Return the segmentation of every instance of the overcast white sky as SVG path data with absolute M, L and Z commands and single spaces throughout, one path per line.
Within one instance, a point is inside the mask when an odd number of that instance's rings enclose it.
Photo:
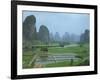
M 52 12 L 44 12 L 30 11 L 23 11 L 23 21 L 24 21 L 26 17 L 30 15 L 34 15 L 36 18 L 36 27 L 38 32 L 40 26 L 43 25 L 47 26 L 47 27 L 51 33 L 52 32 L 54 34 L 57 32 L 59 32 L 61 36 L 66 32 L 69 32 L 71 34 L 75 34 L 79 35 L 84 32 L 85 29 L 89 29 L 90 25 L 89 22 L 90 24 L 90 18 L 89 14 L 85 14 L 73 13 L 62 13 L 56 12 L 58 13 Z

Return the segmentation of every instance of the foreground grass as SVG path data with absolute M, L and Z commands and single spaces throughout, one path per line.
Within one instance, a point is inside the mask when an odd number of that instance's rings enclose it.
M 89 46 L 90 45 L 86 44 L 81 46 L 67 47 L 49 47 L 48 49 L 48 53 L 53 54 L 60 54 L 58 53 L 64 54 L 62 53 L 66 54 L 64 53 L 68 54 L 66 53 L 70 54 L 68 53 L 74 53 L 83 58 L 87 57 L 88 59 L 89 57 Z M 29 63 L 32 59 L 35 54 L 41 54 L 41 51 L 40 53 L 39 49 L 36 51 L 31 51 L 33 50 L 28 51 L 24 51 L 23 54 L 23 62 L 22 60 L 23 64 L 23 68 L 31 68 L 34 66 L 28 66 Z M 74 60 L 72 65 L 70 60 L 68 60 L 60 62 L 53 63 L 47 64 L 46 63 L 45 67 L 60 67 L 71 66 L 75 66 L 80 65 L 78 64 L 82 62 L 81 58 L 80 60 L 76 61 Z
M 64 67 L 75 66 L 79 66 L 79 62 L 80 64 L 82 60 L 81 59 L 79 60 L 74 60 L 72 64 L 71 61 L 72 60 L 66 60 L 59 62 L 47 64 L 46 63 L 45 67 Z
M 64 47 L 59 48 L 61 47 L 57 48 L 57 47 L 48 48 L 48 52 L 52 54 L 56 54 L 61 53 L 61 54 L 65 53 L 63 54 L 67 53 L 65 54 L 70 53 L 74 53 L 80 55 L 78 56 L 83 56 L 87 54 L 89 54 L 89 46 L 87 45 L 83 45 L 82 47 L 78 46 L 72 47 L 62 48 Z
M 65 53 L 63 54 L 67 53 L 65 54 L 69 53 L 73 53 L 78 54 L 76 55 L 82 59 L 78 60 L 74 60 L 72 65 L 70 60 L 68 61 L 59 62 L 55 63 L 47 64 L 46 67 L 58 67 L 71 66 L 79 66 L 81 65 L 79 64 L 86 66 L 84 65 L 88 65 L 88 62 L 85 62 L 82 61 L 86 58 L 88 58 L 87 60 L 89 60 L 89 50 L 89 45 L 87 44 L 83 44 L 85 45 L 72 47 L 62 48 L 56 48 L 58 47 L 49 48 L 49 53 L 54 54 L 58 54 L 61 53 L 61 54 Z M 82 64 L 82 62 L 84 63 Z
M 52 63 L 45 65 L 45 67 L 62 67 L 69 66 L 70 65 L 70 61 L 64 61 L 60 62 Z
M 23 54 L 23 59 L 22 57 L 23 62 L 22 60 L 23 64 L 23 68 L 27 68 L 29 63 L 31 60 L 33 56 L 33 52 L 31 51 L 25 51 Z
M 32 68 L 34 66 L 29 66 L 29 63 L 32 59 L 37 52 L 38 54 L 39 49 L 33 51 L 31 50 L 23 51 L 23 59 L 22 57 L 23 68 Z

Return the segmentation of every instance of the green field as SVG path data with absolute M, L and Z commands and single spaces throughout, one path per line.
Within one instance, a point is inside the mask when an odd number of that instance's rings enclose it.
M 78 45 L 79 46 L 65 47 L 49 47 L 48 49 L 48 53 L 52 55 L 55 54 L 63 54 L 67 53 L 65 54 L 74 53 L 78 56 L 75 56 L 80 58 L 81 59 L 77 61 L 76 59 L 76 61 L 74 60 L 72 64 L 71 61 L 71 60 L 66 61 L 68 60 L 64 61 L 66 60 L 60 62 L 52 63 L 45 64 L 44 67 L 58 67 L 73 66 L 78 66 L 85 65 L 89 65 L 89 44 L 83 44 L 82 46 Z M 34 66 L 33 65 L 29 66 L 28 65 L 30 61 L 31 61 L 35 54 L 36 55 L 40 56 L 40 55 L 44 53 L 42 52 L 41 52 L 39 48 L 35 50 L 28 50 L 23 52 L 23 68 L 33 68 Z
M 86 56 L 89 52 L 89 48 L 88 44 L 83 45 L 82 47 L 78 46 L 77 47 L 73 47 L 61 48 L 63 47 L 59 48 L 53 47 L 52 48 L 48 48 L 49 51 L 48 52 L 53 54 L 56 53 L 57 54 L 58 53 L 62 53 L 60 54 L 67 53 L 65 54 L 70 53 L 75 53 L 79 55 L 80 56 Z
M 69 59 L 68 61 L 64 61 L 55 63 L 48 64 L 44 66 L 47 67 L 60 67 L 73 66 L 77 66 L 78 64 L 79 62 L 80 64 L 81 60 L 79 61 L 74 61 L 74 63 L 72 65 L 70 60 Z

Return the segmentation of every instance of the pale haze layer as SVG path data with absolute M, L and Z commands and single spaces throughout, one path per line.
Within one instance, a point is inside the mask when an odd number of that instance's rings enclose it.
M 74 34 L 78 35 L 82 34 L 85 30 L 85 29 L 89 29 L 90 25 L 90 15 L 85 13 L 81 14 L 83 13 L 69 13 L 65 12 L 67 13 L 55 12 L 46 12 L 38 11 L 40 12 L 36 11 L 23 11 L 23 22 L 27 16 L 34 15 L 36 18 L 36 28 L 38 32 L 41 25 L 44 25 L 49 29 L 50 33 L 56 34 L 54 33 L 58 32 L 60 32 L 58 33 L 62 36 L 65 32 L 71 33 L 69 34 Z

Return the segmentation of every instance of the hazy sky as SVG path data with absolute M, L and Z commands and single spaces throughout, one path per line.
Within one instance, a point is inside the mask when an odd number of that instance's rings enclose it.
M 62 13 L 56 12 L 58 13 L 52 12 L 44 12 L 30 11 L 23 11 L 23 21 L 24 21 L 26 17 L 30 15 L 34 15 L 36 18 L 36 27 L 38 32 L 40 26 L 43 25 L 47 26 L 47 27 L 51 33 L 52 32 L 54 35 L 56 32 L 60 32 L 58 33 L 62 36 L 65 32 L 69 32 L 71 34 L 75 34 L 79 35 L 84 32 L 85 29 L 89 29 L 90 26 L 89 21 L 90 23 L 90 18 L 89 14 L 85 14 L 73 13 Z

